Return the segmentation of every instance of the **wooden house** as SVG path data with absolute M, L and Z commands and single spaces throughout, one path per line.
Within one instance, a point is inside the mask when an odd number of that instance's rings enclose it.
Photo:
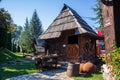
M 120 0 L 102 0 L 102 11 L 103 23 L 104 31 L 105 35 L 104 33 L 105 41 L 105 48 L 107 53 L 111 53 L 112 51 L 112 46 L 115 45 L 119 47 L 120 47 Z
M 56 18 L 48 28 L 41 36 L 40 34 L 40 39 L 44 39 L 45 41 L 45 46 L 46 52 L 49 52 L 49 54 L 54 54 L 52 53 L 58 52 L 60 54 L 65 55 L 61 58 L 72 61 L 77 61 L 81 62 L 83 60 L 92 60 L 96 59 L 96 40 L 98 37 L 98 36 L 94 30 L 77 14 L 77 12 L 65 4 L 58 16 Z

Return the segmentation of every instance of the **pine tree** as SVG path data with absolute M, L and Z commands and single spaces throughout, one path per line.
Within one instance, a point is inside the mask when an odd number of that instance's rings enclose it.
M 98 29 L 99 29 L 103 30 L 103 26 L 102 17 L 102 4 L 101 0 L 97 0 L 97 4 L 96 2 L 95 8 L 93 8 L 94 13 L 95 11 L 96 17 L 91 20 L 97 21 L 95 22 L 99 24 Z
M 41 22 L 37 14 L 36 9 L 34 12 L 31 20 L 29 24 L 28 19 L 26 19 L 25 28 L 24 26 L 25 30 L 25 31 L 22 32 L 21 38 L 19 42 L 22 47 L 23 50 L 28 53 L 28 52 L 32 52 L 35 51 L 34 40 L 36 40 L 37 42 L 38 38 L 38 37 L 43 31 Z
M 39 35 L 43 32 L 42 25 L 37 13 L 36 10 L 35 10 L 32 17 L 30 24 L 31 25 L 31 29 L 33 37 L 34 38 L 36 38 L 37 39 Z
M 33 45 L 32 47 L 33 42 L 32 41 L 32 37 L 30 29 L 31 29 L 29 25 L 28 19 L 26 17 L 26 21 L 24 29 L 25 27 L 25 29 L 22 33 L 21 38 L 19 42 L 19 43 L 21 46 L 24 52 L 29 53 L 33 51 Z
M 31 30 L 32 37 L 33 43 L 34 54 L 36 54 L 36 50 L 35 46 L 39 39 L 38 38 L 40 34 L 42 34 L 43 31 L 41 22 L 38 15 L 36 10 L 35 10 L 32 16 L 32 18 L 30 22 Z

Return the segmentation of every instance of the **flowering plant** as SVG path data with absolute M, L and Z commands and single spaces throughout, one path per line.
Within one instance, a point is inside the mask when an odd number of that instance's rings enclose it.
M 103 64 L 101 67 L 101 71 L 103 72 L 103 79 L 106 80 L 115 80 L 115 77 L 117 76 L 113 75 L 113 67 L 110 65 Z
M 109 66 L 112 66 L 110 71 L 108 68 L 109 71 L 108 71 L 110 74 L 110 76 L 116 76 L 116 80 L 120 80 L 120 48 L 114 46 L 113 48 L 113 52 L 111 53 L 107 53 L 105 58 L 102 59 L 106 62 L 107 69 Z M 101 68 L 105 67 L 104 64 Z M 106 71 L 105 70 L 105 72 L 106 72 Z

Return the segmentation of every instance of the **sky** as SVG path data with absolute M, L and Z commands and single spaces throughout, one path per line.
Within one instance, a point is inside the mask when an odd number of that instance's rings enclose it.
M 95 8 L 96 0 L 2 0 L 0 4 L 0 8 L 5 8 L 5 10 L 6 10 L 10 13 L 13 20 L 15 24 L 22 26 L 24 26 L 25 22 L 25 19 L 28 18 L 29 20 L 30 21 L 32 17 L 33 13 L 35 10 L 36 9 L 38 15 L 40 20 L 41 20 L 42 24 L 44 30 L 46 30 L 48 27 L 58 15 L 63 7 L 65 2 L 65 4 L 66 4 L 76 11 L 94 30 L 94 26 L 97 26 L 97 24 L 93 21 L 88 18 L 85 17 L 92 17 L 92 18 L 96 16 L 94 11 L 92 9 L 94 6 Z

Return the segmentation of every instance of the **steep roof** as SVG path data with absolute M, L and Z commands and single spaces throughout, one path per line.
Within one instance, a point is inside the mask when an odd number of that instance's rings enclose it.
M 71 8 L 65 4 L 64 5 L 64 6 L 61 11 L 60 13 L 48 28 L 42 35 L 40 35 L 41 40 L 42 39 L 47 39 L 56 38 L 60 37 L 62 31 L 73 29 L 77 29 L 79 31 L 79 35 L 80 34 L 86 33 L 91 34 L 95 36 L 97 36 L 96 32 L 80 17 L 77 13 L 76 11 L 75 11 Z

